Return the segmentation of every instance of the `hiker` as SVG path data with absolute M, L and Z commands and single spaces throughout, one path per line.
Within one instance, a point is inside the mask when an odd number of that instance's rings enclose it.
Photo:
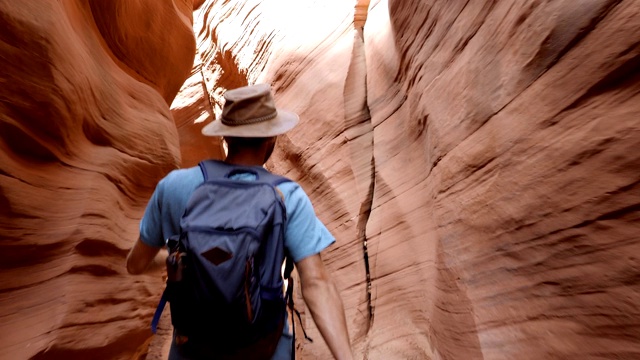
M 279 179 L 262 168 L 274 149 L 277 137 L 293 128 L 300 121 L 297 114 L 275 108 L 269 84 L 259 84 L 230 90 L 225 93 L 225 103 L 220 117 L 203 128 L 202 133 L 207 136 L 222 136 L 228 147 L 228 154 L 224 162 L 210 160 L 192 168 L 174 170 L 160 181 L 148 204 L 140 226 L 140 235 L 127 258 L 127 271 L 132 274 L 139 274 L 165 265 L 166 252 L 158 252 L 167 245 L 167 239 L 175 239 L 181 235 L 181 222 L 188 202 L 194 193 L 205 181 L 206 171 L 219 172 L 227 168 L 236 170 L 226 176 L 237 182 L 257 181 L 258 177 Z M 294 262 L 299 275 L 303 297 L 318 328 L 335 359 L 353 359 L 341 298 L 321 258 L 321 252 L 336 240 L 316 216 L 312 204 L 302 188 L 296 182 L 278 180 L 275 188 L 283 201 L 286 218 L 284 225 L 284 251 Z M 183 336 L 176 327 L 177 316 L 172 308 L 172 321 L 174 325 L 174 334 L 168 359 L 233 358 L 233 355 L 220 355 L 217 349 L 208 349 L 210 355 L 205 355 L 198 349 L 210 347 L 206 340 L 198 342 L 190 337 Z M 292 359 L 295 355 L 295 341 L 288 333 L 288 324 L 283 320 L 275 337 L 276 341 L 267 358 L 278 359 Z M 207 252 L 207 259 L 214 263 L 223 262 L 233 256 L 217 248 Z M 235 354 L 236 358 L 256 359 L 260 356 L 238 350 Z M 241 205 L 233 203 L 219 213 L 233 214 L 231 207 Z M 280 261 L 277 265 L 278 280 L 282 284 L 279 270 L 284 262 Z M 217 324 L 207 324 L 211 329 Z

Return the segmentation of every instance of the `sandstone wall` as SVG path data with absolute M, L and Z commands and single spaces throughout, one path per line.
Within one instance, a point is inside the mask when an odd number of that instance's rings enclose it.
M 634 1 L 488 2 L 413 2 L 392 1 L 375 3 L 365 29 L 369 103 L 374 129 L 375 186 L 373 208 L 367 231 L 373 252 L 376 315 L 370 345 L 377 358 L 402 351 L 408 356 L 424 352 L 433 357 L 509 359 L 637 357 L 640 351 L 639 315 L 640 265 L 639 219 L 640 139 L 640 4 Z
M 640 255 L 639 234 L 640 188 L 640 4 L 634 0 L 558 1 L 370 1 L 316 0 L 206 1 L 194 17 L 195 43 L 191 26 L 192 9 L 203 1 L 113 0 L 24 1 L 0 0 L 0 205 L 0 292 L 0 359 L 143 358 L 150 339 L 148 325 L 163 284 L 159 274 L 137 277 L 125 275 L 124 258 L 137 234 L 137 223 L 156 181 L 174 167 L 191 165 L 203 156 L 220 157 L 220 141 L 199 136 L 199 128 L 217 113 L 224 90 L 255 82 L 271 82 L 280 106 L 301 113 L 302 123 L 280 141 L 270 168 L 299 181 L 310 195 L 320 216 L 338 240 L 324 257 L 344 298 L 351 337 L 358 359 L 452 359 L 631 358 L 640 357 Z M 300 342 L 299 351 L 304 359 L 331 358 L 309 316 L 302 319 L 315 343 Z
M 135 277 L 127 276 L 124 264 L 126 253 L 137 237 L 137 225 L 147 199 L 161 176 L 180 164 L 178 136 L 169 106 L 191 69 L 195 52 L 192 18 L 193 3 L 189 0 L 176 1 L 28 0 L 1 0 L 0 5 L 0 196 L 0 351 L 1 359 L 129 359 L 143 356 L 150 338 L 149 321 L 161 292 L 162 280 L 158 275 Z
M 213 115 L 219 110 L 223 90 L 248 83 L 271 82 L 280 106 L 301 113 L 302 124 L 282 139 L 270 167 L 299 181 L 310 195 L 320 216 L 339 241 L 324 257 L 343 293 L 352 341 L 360 359 L 453 359 L 630 358 L 640 356 L 640 244 L 639 240 L 640 178 L 640 4 L 635 1 L 357 1 L 266 1 L 231 2 L 206 1 L 195 20 L 201 71 Z M 304 321 L 315 343 L 300 342 L 303 358 L 329 358 L 329 354 L 308 316 Z

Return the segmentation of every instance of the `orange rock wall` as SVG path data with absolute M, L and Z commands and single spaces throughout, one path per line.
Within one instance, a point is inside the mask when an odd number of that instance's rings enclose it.
M 0 206 L 0 348 L 7 359 L 144 359 L 150 339 L 148 325 L 163 284 L 158 275 L 126 276 L 123 259 L 137 234 L 137 224 L 150 194 L 159 178 L 175 167 L 192 165 L 202 157 L 220 157 L 220 140 L 201 137 L 198 129 L 219 112 L 224 90 L 253 82 L 272 83 L 278 104 L 301 114 L 301 125 L 280 140 L 270 168 L 299 181 L 310 195 L 320 216 L 338 240 L 324 257 L 343 296 L 351 338 L 358 359 L 564 359 L 640 357 L 640 189 L 640 4 L 636 1 L 413 1 L 273 0 L 229 2 L 216 1 L 102 0 L 0 0 Z M 305 359 L 331 358 L 308 314 L 303 320 L 315 343 L 300 342 L 299 353 Z
M 180 164 L 178 136 L 169 106 L 191 69 L 195 52 L 191 1 L 70 0 L 66 1 L 32 0 L 0 0 L 0 210 L 0 268 L 0 359 L 130 359 L 143 355 L 151 335 L 148 324 L 161 291 L 162 281 L 158 276 L 132 277 L 126 274 L 124 262 L 127 251 L 137 237 L 137 224 L 147 200 L 160 177 Z
M 270 167 L 299 181 L 311 196 L 319 215 L 339 240 L 324 256 L 344 297 L 350 333 L 358 359 L 478 359 L 607 358 L 640 356 L 640 241 L 640 152 L 640 5 L 635 1 L 393 1 L 265 1 L 231 3 L 207 0 L 195 17 L 200 73 L 213 115 L 219 112 L 223 90 L 248 83 L 271 82 L 279 105 L 301 113 L 301 124 L 281 140 Z M 301 342 L 300 354 L 310 359 L 331 357 L 309 317 L 304 321 L 315 343 Z M 366 248 L 371 293 L 367 288 Z M 196 137 L 182 142 L 203 141 Z
M 640 186 L 640 42 L 640 4 L 634 1 L 556 2 L 413 2 L 392 1 L 374 4 L 364 31 L 367 57 L 368 102 L 374 128 L 374 154 L 376 175 L 373 208 L 367 229 L 372 254 L 375 319 L 368 344 L 377 359 L 399 354 L 437 358 L 546 359 L 640 357 L 640 313 L 636 305 L 640 300 Z

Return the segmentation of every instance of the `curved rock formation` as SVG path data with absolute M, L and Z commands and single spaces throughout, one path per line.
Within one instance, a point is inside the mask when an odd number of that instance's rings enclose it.
M 0 1 L 0 123 L 0 225 L 2 236 L 0 247 L 0 292 L 0 357 L 10 359 L 129 359 L 144 355 L 150 335 L 148 322 L 162 287 L 159 275 L 134 278 L 125 274 L 124 259 L 137 234 L 137 224 L 149 196 L 161 176 L 180 164 L 178 137 L 169 106 L 191 69 L 195 52 L 191 1 L 121 1 L 83 0 L 56 2 L 45 0 L 13 1 Z
M 406 358 L 424 353 L 433 358 L 544 359 L 640 357 L 640 312 L 632 304 L 640 302 L 639 229 L 640 197 L 640 121 L 640 4 L 634 1 L 556 2 L 412 2 L 391 1 L 374 4 L 364 31 L 367 56 L 368 100 L 374 129 L 375 186 L 373 208 L 367 231 L 374 254 L 372 271 L 376 318 L 370 336 L 371 351 L 382 358 L 399 354 Z M 419 172 L 406 171 L 421 164 Z
M 137 234 L 137 222 L 158 179 L 174 167 L 192 165 L 202 157 L 220 157 L 220 142 L 199 136 L 199 128 L 219 112 L 223 91 L 248 83 L 271 82 L 279 105 L 301 114 L 301 124 L 281 140 L 269 167 L 302 183 L 337 242 L 324 257 L 342 293 L 357 359 L 564 359 L 640 357 L 640 184 L 640 4 L 634 0 L 540 1 L 261 0 L 231 1 L 79 0 L 61 2 L 0 0 L 0 148 L 0 264 L 0 349 L 10 359 L 143 359 L 150 341 L 149 322 L 163 285 L 159 274 L 136 277 L 125 275 L 124 258 Z M 307 360 L 331 358 L 309 316 L 302 318 L 315 343 L 299 342 L 299 355 Z M 191 26 L 192 9 L 199 7 L 194 24 L 197 46 Z
M 270 167 L 299 181 L 312 197 L 320 216 L 339 240 L 325 258 L 344 296 L 352 340 L 358 356 L 373 359 L 415 358 L 474 359 L 608 358 L 640 356 L 639 274 L 640 146 L 640 5 L 633 1 L 552 2 L 526 1 L 362 1 L 347 3 L 340 1 L 248 1 L 237 3 L 206 1 L 195 21 L 202 76 L 213 113 L 218 112 L 223 89 L 256 82 L 272 83 L 279 105 L 301 113 L 302 124 L 281 140 Z M 303 358 L 330 358 L 322 340 L 299 344 Z M 306 324 L 314 339 L 321 339 L 307 317 Z

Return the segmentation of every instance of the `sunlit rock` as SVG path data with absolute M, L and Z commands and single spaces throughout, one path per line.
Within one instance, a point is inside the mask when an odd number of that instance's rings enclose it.
M 282 139 L 270 167 L 301 182 L 313 200 L 320 217 L 339 239 L 325 257 L 344 298 L 352 342 L 358 356 L 373 359 L 478 359 L 607 358 L 640 356 L 640 339 L 635 333 L 640 321 L 638 280 L 640 251 L 638 239 L 640 160 L 640 74 L 640 6 L 634 1 L 557 2 L 513 1 L 479 2 L 411 1 L 245 1 L 240 6 L 207 0 L 194 21 L 202 72 L 214 114 L 219 112 L 223 90 L 250 83 L 271 82 L 279 105 L 301 113 L 301 125 Z M 311 343 L 300 341 L 303 358 L 330 358 L 323 341 Z M 367 269 L 363 248 L 366 243 L 372 295 L 367 295 Z M 314 339 L 321 339 L 308 315 L 304 322 Z

